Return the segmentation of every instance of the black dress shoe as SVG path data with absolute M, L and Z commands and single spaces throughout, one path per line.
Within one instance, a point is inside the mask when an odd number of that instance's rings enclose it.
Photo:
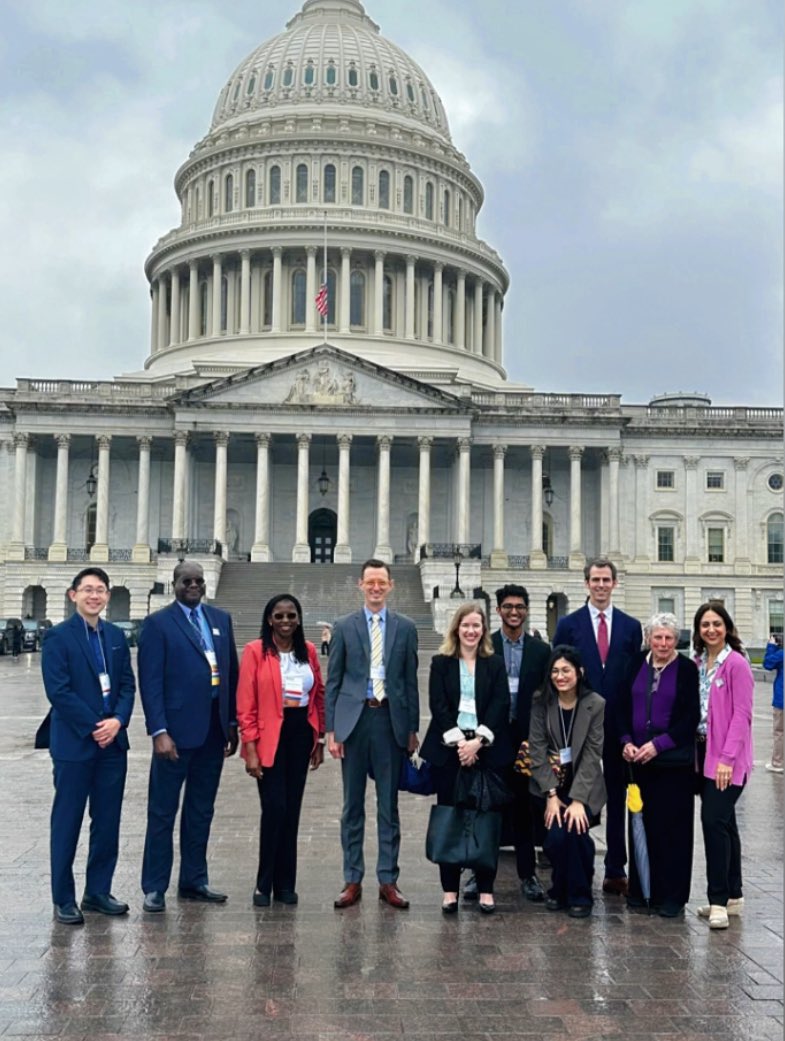
M 479 896 L 476 878 L 474 874 L 472 874 L 464 885 L 463 892 L 463 900 L 468 901 L 477 901 Z
M 486 915 L 490 915 L 496 912 L 496 903 L 485 903 L 479 902 L 478 907 L 480 912 Z
M 203 885 L 192 887 L 180 887 L 178 890 L 178 896 L 182 899 L 204 902 L 215 903 L 224 903 L 228 899 L 227 895 L 214 890 L 204 883 Z
M 532 902 L 542 902 L 545 897 L 543 888 L 537 876 L 534 875 L 521 881 L 521 889 L 522 893 L 526 899 Z
M 552 911 L 557 911 L 565 909 L 565 905 L 557 899 L 552 897 L 547 897 L 545 900 L 545 906 L 547 910 Z
M 270 895 L 257 889 L 254 893 L 252 900 L 255 907 L 269 907 L 271 903 Z
M 128 913 L 129 909 L 129 904 L 117 900 L 110 894 L 89 894 L 85 893 L 81 902 L 81 909 L 84 911 L 89 911 L 111 916 L 119 916 Z
M 164 892 L 153 891 L 145 894 L 143 905 L 143 911 L 150 913 L 159 913 L 165 911 L 166 905 Z
M 442 903 L 441 908 L 442 913 L 446 915 L 452 915 L 457 913 L 459 905 L 457 898 L 456 900 L 448 901 Z
M 575 905 L 568 908 L 568 916 L 574 918 L 585 918 L 591 915 L 591 905 Z
M 80 925 L 84 923 L 84 917 L 74 901 L 60 905 L 54 905 L 54 917 L 57 922 L 61 924 L 74 925 Z
M 292 890 L 282 890 L 274 895 L 275 901 L 287 905 L 296 905 L 298 902 L 298 894 Z

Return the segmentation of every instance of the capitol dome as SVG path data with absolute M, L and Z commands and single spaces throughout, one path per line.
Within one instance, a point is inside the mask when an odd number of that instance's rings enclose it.
M 453 144 L 443 103 L 423 70 L 397 46 L 385 39 L 358 0 L 307 0 L 283 32 L 259 46 L 236 68 L 220 93 L 208 132 L 174 176 L 181 208 L 181 224 L 158 240 L 146 262 L 152 302 L 151 351 L 144 365 L 152 377 L 212 378 L 283 358 L 328 339 L 330 344 L 401 373 L 433 383 L 465 382 L 494 387 L 506 378 L 502 364 L 502 310 L 509 279 L 498 253 L 476 236 L 476 223 L 485 195 L 465 156 Z M 323 282 L 327 288 L 326 329 L 314 301 Z

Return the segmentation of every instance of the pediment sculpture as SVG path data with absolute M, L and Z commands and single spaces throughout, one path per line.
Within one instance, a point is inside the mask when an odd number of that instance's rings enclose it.
M 316 373 L 312 373 L 308 368 L 302 368 L 297 373 L 284 403 L 294 404 L 343 405 L 354 404 L 358 401 L 355 375 L 350 371 L 335 370 L 325 358 L 317 363 Z

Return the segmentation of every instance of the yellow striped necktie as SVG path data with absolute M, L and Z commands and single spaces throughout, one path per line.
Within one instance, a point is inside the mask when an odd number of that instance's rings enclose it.
M 380 618 L 378 614 L 372 614 L 371 619 L 371 668 L 372 676 L 376 669 L 383 667 L 383 644 Z M 374 697 L 380 701 L 384 699 L 385 695 L 385 689 L 384 680 L 380 679 L 372 679 L 373 691 Z

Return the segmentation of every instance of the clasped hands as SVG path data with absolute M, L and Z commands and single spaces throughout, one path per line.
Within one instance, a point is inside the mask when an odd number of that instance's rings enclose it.
M 477 737 L 468 740 L 464 738 L 458 741 L 457 746 L 457 751 L 460 764 L 463 767 L 472 767 L 477 761 L 479 752 L 482 747 L 482 740 Z
M 623 746 L 622 755 L 625 761 L 630 762 L 644 764 L 651 761 L 658 754 L 658 750 L 651 740 L 638 747 L 631 742 L 629 742 Z
M 122 727 L 120 720 L 114 717 L 103 719 L 97 724 L 91 735 L 100 748 L 106 748 L 113 742 Z

